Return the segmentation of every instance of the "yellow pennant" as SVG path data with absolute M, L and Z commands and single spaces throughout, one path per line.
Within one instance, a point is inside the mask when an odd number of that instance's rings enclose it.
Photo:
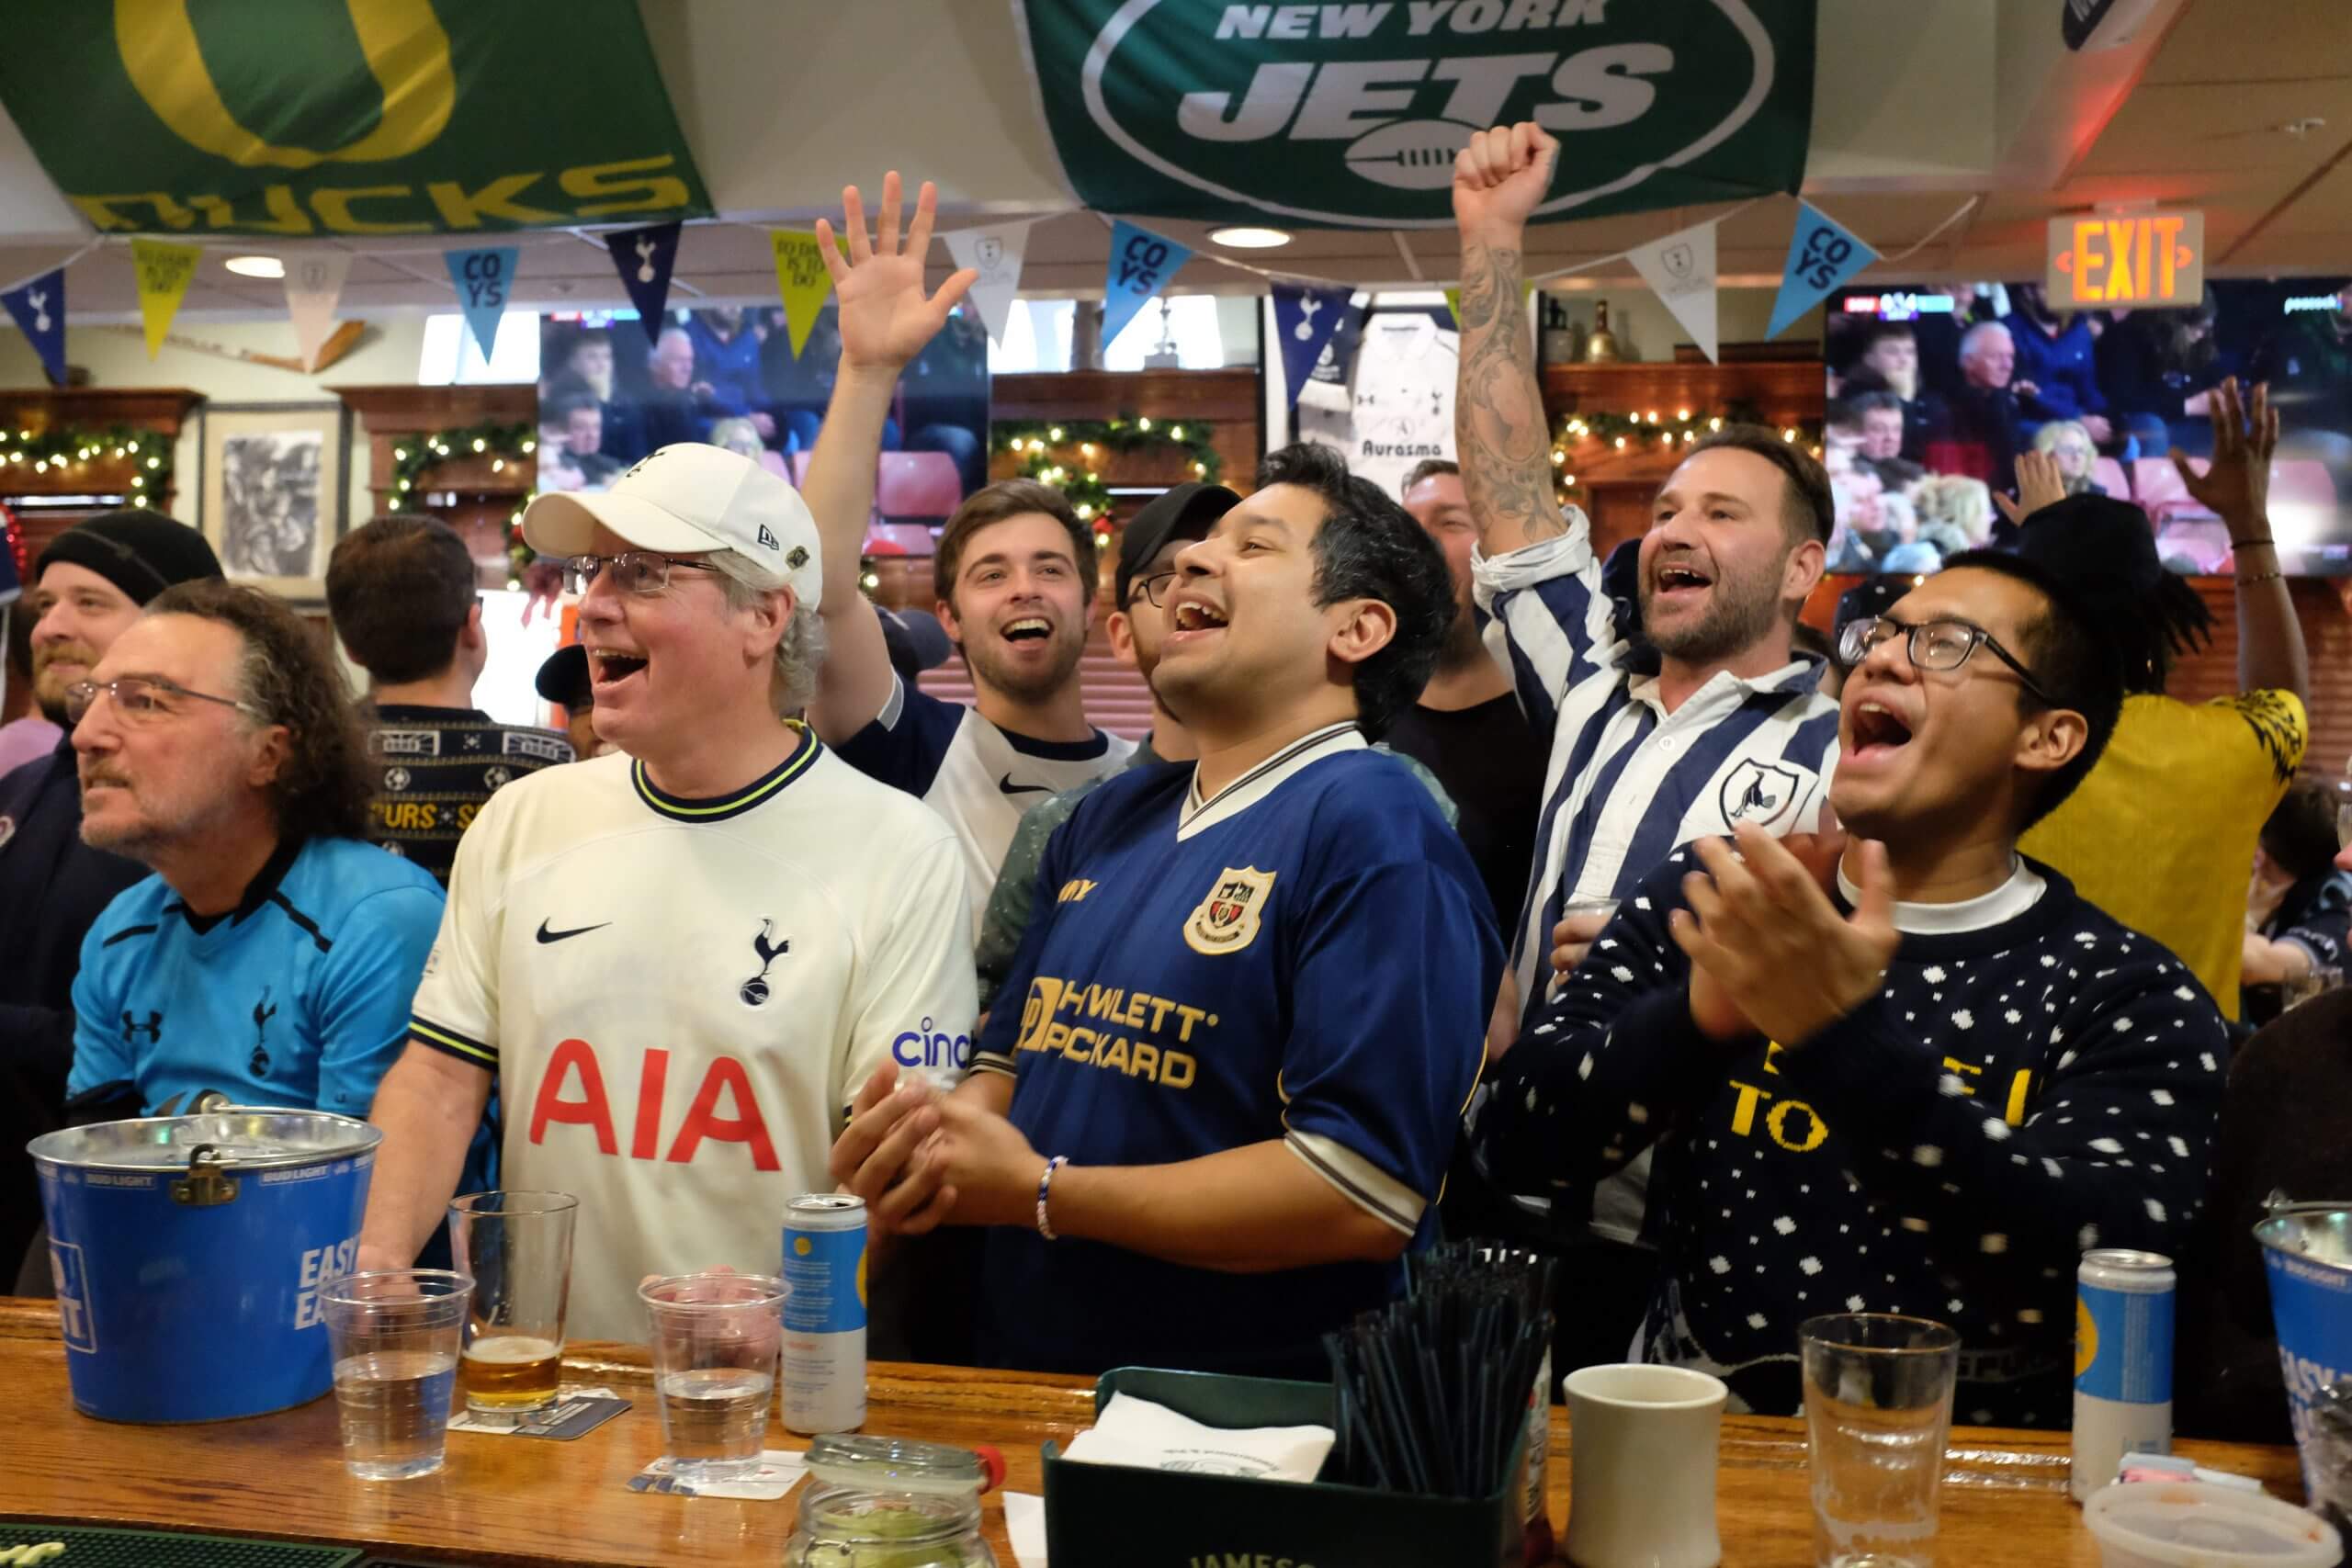
M 786 318 L 789 340 L 793 355 L 797 359 L 806 345 L 819 312 L 832 286 L 817 238 L 811 233 L 776 231 L 772 235 L 779 290 Z
M 134 238 L 131 244 L 138 295 L 142 314 L 147 350 L 152 359 L 156 357 L 193 278 L 203 248 L 161 241 Z

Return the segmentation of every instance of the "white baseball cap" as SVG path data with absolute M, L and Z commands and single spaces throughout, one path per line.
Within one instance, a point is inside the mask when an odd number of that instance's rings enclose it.
M 560 558 L 591 553 L 598 523 L 639 550 L 679 554 L 733 549 L 789 582 L 800 603 L 813 608 L 820 603 L 822 585 L 820 539 L 815 521 L 800 493 L 786 480 L 738 453 L 701 443 L 679 443 L 662 447 L 624 471 L 605 491 L 543 492 L 529 503 L 522 522 L 526 542 L 537 552 Z

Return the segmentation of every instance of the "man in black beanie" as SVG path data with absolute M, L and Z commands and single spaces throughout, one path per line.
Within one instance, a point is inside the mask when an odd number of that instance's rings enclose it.
M 0 776 L 0 1287 L 10 1280 L 39 1220 L 39 1201 L 24 1145 L 28 1137 L 57 1125 L 73 1054 L 74 1022 L 71 995 L 84 935 L 114 897 L 149 874 L 140 863 L 85 846 L 81 840 L 81 799 L 70 728 L 54 752 Z M 127 510 L 87 520 L 59 536 L 40 554 L 22 613 L 31 615 L 35 697 L 52 722 L 64 723 L 64 688 L 87 678 L 117 637 L 137 619 L 142 606 L 174 583 L 222 575 L 215 553 L 198 529 L 150 512 Z

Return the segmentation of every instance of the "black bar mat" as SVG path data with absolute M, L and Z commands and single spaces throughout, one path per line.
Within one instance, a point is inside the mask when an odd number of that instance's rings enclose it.
M 68 1551 L 54 1559 L 55 1568 L 350 1568 L 363 1555 L 358 1549 L 261 1540 L 188 1533 L 0 1522 L 0 1548 L 35 1545 L 51 1541 L 63 1543 Z

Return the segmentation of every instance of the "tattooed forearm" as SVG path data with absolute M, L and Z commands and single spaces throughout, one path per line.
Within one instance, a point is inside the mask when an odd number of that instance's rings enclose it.
M 1568 525 L 1553 493 L 1549 435 L 1533 355 L 1521 311 L 1521 253 L 1464 240 L 1460 296 L 1463 331 L 1456 403 L 1456 446 L 1467 501 L 1487 555 L 1498 554 L 1566 532 Z

